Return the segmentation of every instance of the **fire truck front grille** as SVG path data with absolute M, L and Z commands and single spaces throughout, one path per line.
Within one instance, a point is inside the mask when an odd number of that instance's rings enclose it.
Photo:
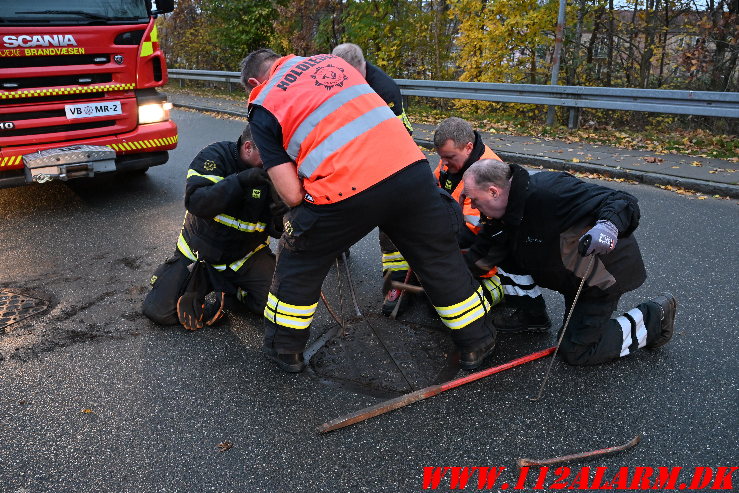
M 105 92 L 93 92 L 89 93 L 68 94 L 37 97 L 15 98 L 0 99 L 0 106 L 15 105 L 33 103 L 35 104 L 47 102 L 58 102 L 78 100 L 95 100 L 103 98 L 105 96 Z
M 92 54 L 88 55 L 72 55 L 25 57 L 10 57 L 0 58 L 0 69 L 11 68 L 44 67 L 66 66 L 73 65 L 101 65 L 110 62 L 110 55 L 106 54 Z
M 48 134 L 64 132 L 70 132 L 115 126 L 116 122 L 113 120 L 102 120 L 104 121 L 99 121 L 79 123 L 72 123 L 64 125 L 56 125 L 24 129 L 0 130 L 0 137 L 4 138 L 9 137 L 27 136 L 29 135 Z
M 21 89 L 42 88 L 68 86 L 73 86 L 96 83 L 107 83 L 112 81 L 112 74 L 108 73 L 99 73 L 95 74 L 72 75 L 62 76 L 57 76 L 7 79 L 3 79 L 0 83 L 0 88 L 5 89 Z
M 23 120 L 32 120 L 59 117 L 64 117 L 65 113 L 64 109 L 57 109 L 55 110 L 31 111 L 27 112 L 9 113 L 4 113 L 0 115 L 3 121 L 11 121 L 15 122 Z

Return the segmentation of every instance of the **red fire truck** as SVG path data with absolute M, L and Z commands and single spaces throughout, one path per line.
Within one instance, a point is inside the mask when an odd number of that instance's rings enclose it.
M 173 0 L 156 0 L 156 9 L 152 9 L 151 0 L 33 0 L 35 1 L 0 1 L 0 188 L 57 179 L 64 180 L 117 170 L 143 172 L 151 166 L 164 164 L 177 143 L 177 127 L 168 114 L 172 105 L 155 89 L 167 83 L 165 58 L 159 47 L 155 16 L 173 11 Z

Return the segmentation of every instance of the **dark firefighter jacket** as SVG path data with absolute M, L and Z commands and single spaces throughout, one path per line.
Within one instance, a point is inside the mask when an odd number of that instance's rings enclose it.
M 524 273 L 530 274 L 538 285 L 564 293 L 572 294 L 584 274 L 590 259 L 581 257 L 577 251 L 578 240 L 598 220 L 607 220 L 614 224 L 620 233 L 616 248 L 608 254 L 597 257 L 586 284 L 608 293 L 623 293 L 639 287 L 647 277 L 639 248 L 632 234 L 639 224 L 640 213 L 636 198 L 627 193 L 594 184 L 586 183 L 565 172 L 538 172 L 531 175 L 519 165 L 510 164 L 513 172 L 508 204 L 504 215 L 500 220 L 486 219 L 474 244 L 466 255 L 466 259 L 474 273 L 507 261 L 511 262 Z
M 393 112 L 403 123 L 410 134 L 413 132 L 413 128 L 407 117 L 403 103 L 403 99 L 399 88 L 394 80 L 378 67 L 366 61 L 366 75 L 365 79 L 369 86 L 386 102 Z
M 271 198 L 269 185 L 265 183 L 254 186 L 242 187 L 238 178 L 238 173 L 249 168 L 238 156 L 239 142 L 223 142 L 212 144 L 203 149 L 193 160 L 188 170 L 185 195 L 186 214 L 181 236 L 178 241 L 178 250 L 190 259 L 196 253 L 204 260 L 212 265 L 230 266 L 232 270 L 238 270 L 240 260 L 245 260 L 252 253 L 267 246 L 270 235 L 276 237 L 280 235 L 281 218 L 273 218 L 270 210 Z

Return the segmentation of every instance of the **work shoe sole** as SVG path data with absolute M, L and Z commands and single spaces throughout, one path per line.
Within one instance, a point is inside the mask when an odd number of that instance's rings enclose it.
M 664 293 L 651 301 L 659 306 L 660 310 L 660 332 L 656 339 L 650 343 L 646 345 L 646 349 L 654 349 L 663 346 L 671 340 L 674 332 L 674 323 L 676 312 L 677 302 L 674 296 L 669 293 Z

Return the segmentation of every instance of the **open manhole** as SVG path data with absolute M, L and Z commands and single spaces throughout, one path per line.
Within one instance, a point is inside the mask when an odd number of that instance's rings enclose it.
M 42 313 L 48 306 L 48 302 L 44 300 L 15 292 L 5 289 L 0 289 L 0 329 L 6 332 L 10 330 L 9 326 L 23 319 Z
M 393 397 L 449 380 L 459 370 L 458 353 L 449 336 L 440 329 L 429 326 L 390 319 L 380 315 L 372 315 L 346 323 L 344 335 L 339 335 L 340 330 L 338 326 L 331 329 L 305 351 L 309 371 L 323 382 L 338 385 L 351 391 L 381 397 Z

